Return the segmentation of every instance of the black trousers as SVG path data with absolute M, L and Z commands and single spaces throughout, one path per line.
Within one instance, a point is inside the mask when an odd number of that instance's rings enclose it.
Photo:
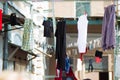
M 57 69 L 62 69 L 64 72 L 65 68 L 65 64 L 66 52 L 66 25 L 65 21 L 61 21 L 57 23 L 57 27 L 55 35 L 56 37 L 56 53 L 55 57 L 57 60 Z
M 93 65 L 91 64 L 89 64 L 88 71 L 89 73 L 91 71 L 92 73 L 93 69 Z

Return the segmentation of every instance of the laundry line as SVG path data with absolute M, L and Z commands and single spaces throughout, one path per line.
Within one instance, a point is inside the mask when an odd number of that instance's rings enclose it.
M 101 37 L 96 39 L 86 42 L 88 43 L 86 44 L 90 51 L 91 50 L 93 50 L 91 49 L 102 47 L 101 43 L 102 45 L 101 41 Z M 74 42 L 69 44 L 68 43 L 67 48 L 73 47 L 77 47 L 77 45 L 78 47 L 77 42 Z

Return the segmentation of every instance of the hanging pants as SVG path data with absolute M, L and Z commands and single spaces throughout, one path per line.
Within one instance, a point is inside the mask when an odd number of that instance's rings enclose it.
M 91 71 L 92 73 L 93 69 L 93 65 L 91 64 L 90 64 L 89 63 L 88 72 Z

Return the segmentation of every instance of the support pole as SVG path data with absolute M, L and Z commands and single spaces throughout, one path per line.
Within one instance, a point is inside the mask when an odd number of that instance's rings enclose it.
M 3 70 L 7 70 L 8 64 L 8 59 L 7 61 L 8 55 L 8 32 L 4 32 L 3 42 L 4 40 L 3 45 Z M 4 14 L 8 14 L 8 4 L 6 0 L 3 4 L 3 12 Z M 7 31 L 8 29 L 8 24 L 4 24 L 4 30 Z
M 54 6 L 54 0 L 52 0 L 52 15 L 53 23 L 54 33 L 55 35 L 56 27 L 56 23 L 55 17 L 55 13 L 54 9 L 55 11 Z M 56 38 L 54 36 L 54 51 L 56 48 Z

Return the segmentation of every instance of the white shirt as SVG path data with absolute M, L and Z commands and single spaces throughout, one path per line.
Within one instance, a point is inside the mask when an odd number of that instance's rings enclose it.
M 78 22 L 77 21 L 78 34 L 78 40 L 77 41 L 78 45 L 78 49 L 79 53 L 85 53 L 86 51 L 87 37 L 87 32 L 88 24 L 87 15 L 82 15 L 81 17 L 80 15 Z

